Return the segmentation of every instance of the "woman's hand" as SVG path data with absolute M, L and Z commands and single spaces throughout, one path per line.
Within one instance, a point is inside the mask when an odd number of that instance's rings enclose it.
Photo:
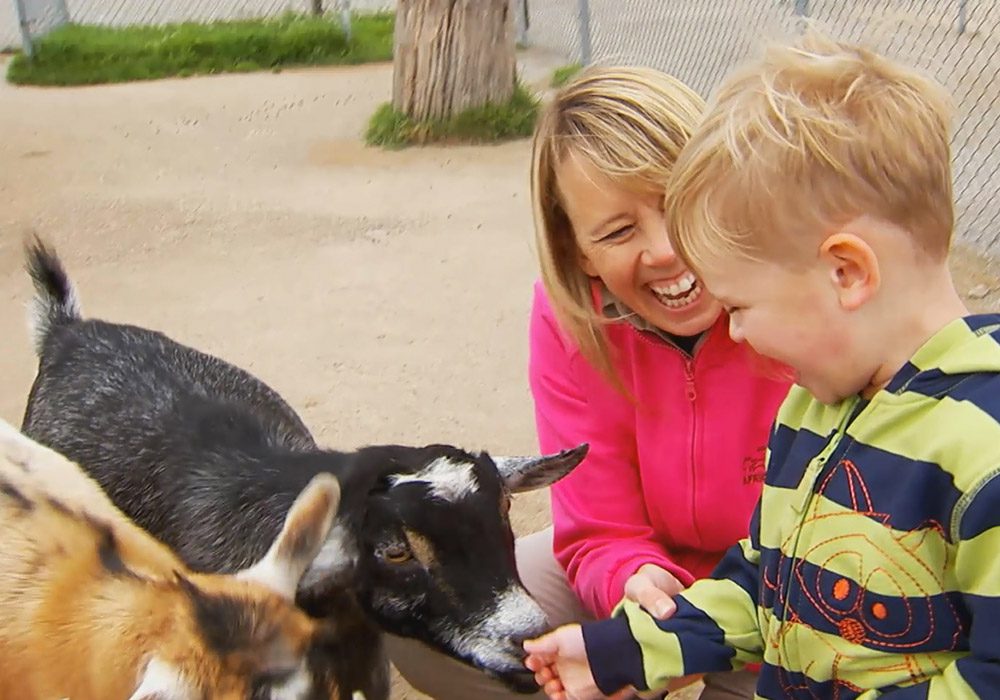
M 678 579 L 661 567 L 653 564 L 644 564 L 626 582 L 624 589 L 625 597 L 643 607 L 649 614 L 658 619 L 667 619 L 675 612 L 676 606 L 672 598 L 685 588 Z

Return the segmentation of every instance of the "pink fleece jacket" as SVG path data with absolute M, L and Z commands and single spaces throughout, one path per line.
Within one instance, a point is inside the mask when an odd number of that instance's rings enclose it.
M 659 564 L 686 585 L 709 574 L 729 546 L 745 535 L 763 483 L 765 449 L 772 421 L 789 387 L 748 346 L 735 344 L 729 337 L 725 314 L 707 333 L 691 358 L 668 342 L 623 322 L 608 326 L 609 344 L 620 354 L 618 368 L 635 404 L 614 388 L 581 354 L 559 327 L 541 283 L 536 282 L 530 326 L 530 376 L 540 448 L 549 453 L 587 441 L 591 447 L 585 462 L 551 489 L 556 556 L 584 607 L 602 618 L 622 599 L 626 580 L 644 563 Z

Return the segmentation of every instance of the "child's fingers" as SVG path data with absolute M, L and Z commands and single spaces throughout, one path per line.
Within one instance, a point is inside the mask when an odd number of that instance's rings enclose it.
M 558 679 L 558 675 L 556 674 L 551 666 L 543 666 L 535 672 L 536 681 L 539 685 L 543 685 L 552 680 Z
M 559 648 L 558 641 L 554 632 L 541 636 L 540 638 L 525 640 L 522 645 L 524 650 L 529 654 L 533 654 L 548 658 L 558 654 Z
M 530 670 L 537 671 L 543 667 L 552 665 L 557 661 L 557 657 L 550 655 L 533 654 L 526 657 L 524 661 L 525 666 Z
M 554 679 L 543 685 L 542 688 L 551 700 L 564 700 L 566 696 L 565 690 L 562 684 L 558 679 Z

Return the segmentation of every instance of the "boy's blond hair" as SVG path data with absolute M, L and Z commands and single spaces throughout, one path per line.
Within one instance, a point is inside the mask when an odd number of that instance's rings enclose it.
M 593 305 L 590 280 L 581 267 L 581 253 L 558 194 L 555 170 L 570 155 L 583 159 L 613 181 L 638 194 L 654 193 L 661 196 L 673 165 L 705 107 L 704 99 L 676 78 L 656 70 L 639 67 L 589 67 L 562 88 L 543 109 L 534 132 L 531 183 L 536 239 L 542 280 L 560 324 L 577 344 L 585 358 L 609 377 L 615 378 L 603 327 L 607 321 Z
M 949 138 L 951 101 L 942 87 L 927 77 L 864 48 L 836 42 L 810 29 L 794 44 L 769 46 L 761 59 L 743 65 L 722 82 L 705 117 L 676 165 L 665 202 L 671 242 L 681 257 L 695 271 L 721 256 L 741 255 L 796 266 L 814 257 L 820 234 L 865 214 L 897 225 L 911 234 L 915 246 L 936 261 L 946 259 L 954 223 Z

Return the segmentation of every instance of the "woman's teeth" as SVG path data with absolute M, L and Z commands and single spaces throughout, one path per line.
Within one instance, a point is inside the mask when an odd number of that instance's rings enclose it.
M 702 289 L 693 274 L 687 272 L 677 280 L 667 285 L 650 287 L 661 303 L 670 308 L 682 308 L 692 303 L 700 296 Z

